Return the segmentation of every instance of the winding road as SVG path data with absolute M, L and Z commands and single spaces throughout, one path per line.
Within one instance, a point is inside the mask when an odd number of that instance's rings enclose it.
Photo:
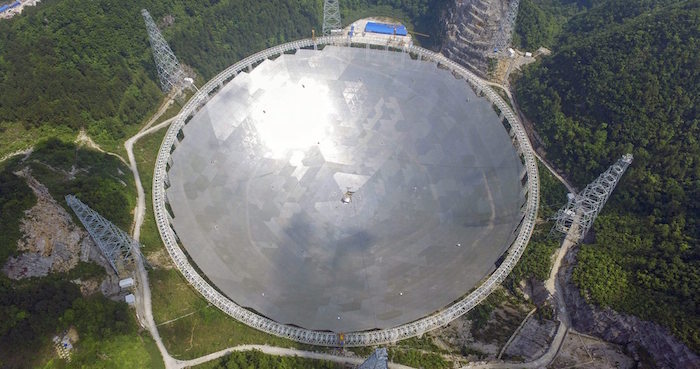
M 145 269 L 141 253 L 136 253 L 137 260 L 136 265 L 137 269 L 135 275 L 136 283 L 135 300 L 136 313 L 141 326 L 147 329 L 153 338 L 163 358 L 166 369 L 171 369 L 180 368 L 177 361 L 169 355 L 163 343 L 158 331 L 152 314 L 151 295 L 147 272 Z M 171 98 L 162 105 L 156 113 L 137 134 L 129 138 L 124 144 L 127 154 L 129 162 L 129 166 L 132 172 L 137 190 L 137 205 L 134 212 L 134 219 L 132 233 L 132 237 L 138 241 L 140 237 L 140 230 L 143 223 L 145 211 L 145 193 L 142 184 L 133 152 L 133 146 L 140 138 L 156 131 L 169 125 L 173 118 L 167 120 L 153 127 L 151 127 L 156 120 L 163 114 L 172 103 Z

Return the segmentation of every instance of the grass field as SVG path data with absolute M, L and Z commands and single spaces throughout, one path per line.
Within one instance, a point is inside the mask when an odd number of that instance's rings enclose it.
M 84 342 L 78 342 L 72 362 L 68 363 L 57 356 L 51 345 L 41 352 L 48 358 L 46 362 L 37 367 L 47 369 L 59 369 L 76 367 L 114 369 L 146 368 L 155 369 L 164 369 L 163 361 L 155 343 L 148 333 L 144 331 L 136 334 L 112 336 L 100 341 Z
M 146 255 L 163 249 L 162 242 L 156 226 L 152 205 L 152 183 L 153 171 L 158 150 L 164 136 L 167 131 L 167 127 L 143 137 L 135 144 L 133 149 L 135 158 L 145 195 L 145 208 L 144 221 L 141 228 L 140 241 L 143 247 L 143 251 Z
M 184 279 L 176 269 L 157 269 L 150 272 L 150 278 L 153 300 L 153 314 L 160 333 L 168 350 L 173 357 L 180 359 L 191 359 L 229 347 L 244 344 L 266 344 L 283 347 L 314 349 L 292 341 L 267 334 L 249 327 L 228 316 L 217 308 L 209 305 Z
M 26 129 L 21 123 L 14 123 L 4 122 L 0 131 L 0 158 L 14 152 L 27 149 L 33 146 L 38 142 L 49 137 L 55 137 L 65 141 L 73 141 L 76 137 L 77 133 L 66 127 L 60 126 L 43 125 L 37 128 Z

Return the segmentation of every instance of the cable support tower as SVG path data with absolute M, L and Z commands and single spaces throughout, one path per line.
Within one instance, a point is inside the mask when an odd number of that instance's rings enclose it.
M 107 260 L 118 275 L 122 274 L 125 265 L 134 261 L 134 256 L 139 253 L 139 243 L 131 238 L 128 234 L 116 226 L 89 207 L 73 195 L 67 195 L 65 198 L 68 204 L 84 226 Z
M 567 204 L 559 210 L 553 219 L 556 221 L 551 233 L 557 231 L 566 234 L 572 231 L 576 241 L 581 241 L 593 224 L 595 219 L 603 207 L 622 176 L 633 160 L 632 154 L 625 154 L 615 163 L 599 176 L 596 180 L 592 182 L 579 194 L 575 194 L 569 193 Z
M 330 36 L 333 32 L 341 29 L 341 18 L 339 4 L 339 0 L 324 0 L 323 21 L 323 29 L 322 27 L 323 36 Z
M 377 348 L 371 356 L 360 365 L 357 369 L 388 369 L 388 354 L 386 348 Z
M 500 19 L 499 29 L 494 37 L 494 53 L 503 53 L 509 45 L 512 38 L 512 34 L 517 17 L 520 0 L 511 0 L 508 8 L 504 17 Z
M 149 13 L 146 9 L 142 9 L 141 12 L 145 22 L 149 37 L 150 43 L 153 53 L 162 90 L 167 93 L 172 89 L 180 86 L 184 79 L 185 75 L 176 57 L 162 35 Z

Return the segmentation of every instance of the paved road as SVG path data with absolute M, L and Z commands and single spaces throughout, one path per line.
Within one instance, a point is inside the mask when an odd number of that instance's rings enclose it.
M 130 138 L 124 144 L 127 154 L 130 168 L 133 174 L 137 190 L 137 205 L 134 216 L 133 232 L 132 236 L 135 240 L 139 240 L 140 236 L 140 229 L 143 223 L 143 219 L 145 212 L 145 196 L 142 184 L 133 152 L 133 145 L 142 137 L 165 127 L 171 123 L 174 118 L 170 118 L 162 122 L 155 126 L 145 129 L 146 127 Z
M 137 268 L 135 275 L 136 282 L 135 304 L 137 316 L 141 325 L 146 328 L 152 336 L 163 358 L 166 369 L 174 369 L 179 368 L 178 362 L 169 355 L 159 335 L 152 313 L 150 287 L 148 281 L 148 275 L 144 267 L 144 263 L 140 260 L 141 255 L 137 253 L 137 260 L 136 264 Z M 128 156 L 130 168 L 133 174 L 137 190 L 137 205 L 134 215 L 134 223 L 132 236 L 135 240 L 139 240 L 145 212 L 145 195 L 133 152 L 133 145 L 142 137 L 166 126 L 172 122 L 173 118 L 167 120 L 153 127 L 149 127 L 166 111 L 170 102 L 166 102 L 161 107 L 156 114 L 138 133 L 127 140 L 124 145 Z
M 136 282 L 137 290 L 135 295 L 136 299 L 136 305 L 137 316 L 142 326 L 148 329 L 156 344 L 163 358 L 166 369 L 175 369 L 180 368 L 179 362 L 170 356 L 162 341 L 158 331 L 152 314 L 151 297 L 147 273 L 141 260 L 138 260 L 137 265 Z M 141 258 L 140 253 L 136 258 Z

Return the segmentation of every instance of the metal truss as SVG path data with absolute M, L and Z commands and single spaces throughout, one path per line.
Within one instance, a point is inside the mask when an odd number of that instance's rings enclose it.
M 322 31 L 324 36 L 330 36 L 333 31 L 341 29 L 341 18 L 339 6 L 339 0 L 324 0 L 323 21 L 323 29 Z
M 578 241 L 582 240 L 590 228 L 622 176 L 633 160 L 632 154 L 626 154 L 599 176 L 596 180 L 591 183 L 579 194 L 568 194 L 568 200 L 566 205 L 558 211 L 554 218 L 556 222 L 552 230 L 566 234 L 573 233 L 572 236 Z
M 360 365 L 357 369 L 388 369 L 388 354 L 386 348 L 377 348 L 374 352 L 367 360 Z
M 499 29 L 494 37 L 494 53 L 503 53 L 510 43 L 512 38 L 512 35 L 517 17 L 520 0 L 511 0 L 505 16 L 500 20 Z
M 171 153 L 176 144 L 178 133 L 186 123 L 222 86 L 230 81 L 238 74 L 265 60 L 287 52 L 293 52 L 302 48 L 315 48 L 319 45 L 352 46 L 345 36 L 325 36 L 319 38 L 294 41 L 263 50 L 232 65 L 207 82 L 184 106 L 169 127 L 159 150 L 154 170 L 152 191 L 154 212 L 159 232 L 171 259 L 187 281 L 209 302 L 237 320 L 253 328 L 281 337 L 307 344 L 336 347 L 344 346 L 350 347 L 382 345 L 421 335 L 431 330 L 445 326 L 466 313 L 482 301 L 499 286 L 515 266 L 526 248 L 534 229 L 540 200 L 538 169 L 536 159 L 524 127 L 508 104 L 480 78 L 462 66 L 442 55 L 414 45 L 392 45 L 392 51 L 384 38 L 363 38 L 361 43 L 353 39 L 353 44 L 360 43 L 384 46 L 390 52 L 404 52 L 416 58 L 418 62 L 428 62 L 449 70 L 457 77 L 465 80 L 477 93 L 492 102 L 500 111 L 500 118 L 508 122 L 510 127 L 509 133 L 524 165 L 522 177 L 526 184 L 523 189 L 526 199 L 523 210 L 524 214 L 515 239 L 508 250 L 502 263 L 481 285 L 457 302 L 436 313 L 413 322 L 386 329 L 345 333 L 341 334 L 325 331 L 317 331 L 279 323 L 240 306 L 211 286 L 194 268 L 178 244 L 178 239 L 172 227 L 166 204 L 167 198 L 165 190 L 168 182 L 167 167 L 172 161 Z
M 144 19 L 148 33 L 151 46 L 156 64 L 161 86 L 164 92 L 169 92 L 172 88 L 176 88 L 182 83 L 185 76 L 176 57 L 163 37 L 160 32 L 149 13 L 146 9 L 142 9 L 141 13 Z
M 126 233 L 104 218 L 73 195 L 67 195 L 65 198 L 68 204 L 82 223 L 105 257 L 117 274 L 123 271 L 124 265 L 134 261 L 134 255 L 139 252 L 138 242 L 134 240 Z

